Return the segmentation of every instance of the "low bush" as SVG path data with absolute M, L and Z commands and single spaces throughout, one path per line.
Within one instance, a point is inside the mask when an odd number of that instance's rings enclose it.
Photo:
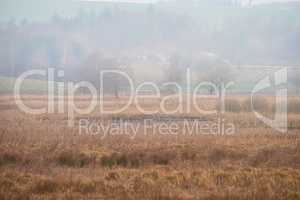
M 59 165 L 63 165 L 71 167 L 83 167 L 91 163 L 94 159 L 94 158 L 88 156 L 83 153 L 78 152 L 76 151 L 66 150 L 61 152 L 60 152 L 56 158 L 56 160 Z
M 4 151 L 0 153 L 0 166 L 3 165 L 12 164 L 16 164 L 17 162 L 22 160 L 21 156 L 15 152 L 9 151 Z

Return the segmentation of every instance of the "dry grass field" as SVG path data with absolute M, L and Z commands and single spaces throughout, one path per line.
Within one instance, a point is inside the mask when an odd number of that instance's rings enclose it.
M 71 128 L 67 126 L 67 116 L 63 114 L 28 115 L 20 111 L 15 104 L 12 96 L 0 96 L 0 200 L 21 199 L 76 199 L 165 200 L 190 200 L 194 199 L 215 200 L 231 200 L 254 199 L 258 200 L 273 199 L 300 200 L 300 99 L 294 97 L 289 99 L 288 133 L 279 133 L 260 122 L 249 109 L 248 100 L 244 97 L 231 97 L 226 104 L 227 111 L 224 118 L 236 126 L 235 135 L 200 134 L 193 130 L 191 134 L 182 134 L 183 126 L 174 134 L 159 134 L 155 132 L 144 133 L 140 126 L 139 133 L 131 137 L 125 134 L 107 135 L 103 138 L 101 134 L 79 134 L 78 126 Z M 76 116 L 76 125 L 81 118 L 95 119 L 104 123 L 112 123 L 117 120 L 124 119 L 133 123 L 138 123 L 146 117 L 136 109 L 135 105 L 131 105 L 127 110 L 118 115 L 101 114 L 98 110 L 87 116 Z M 203 119 L 211 122 L 217 119 L 214 115 L 203 116 L 192 109 L 192 113 L 163 116 L 157 114 L 151 117 L 161 119 Z M 28 96 L 22 97 L 26 105 L 33 105 L 39 107 L 47 105 L 46 96 Z M 273 104 L 272 97 L 263 97 L 257 105 L 257 109 L 270 115 L 273 110 Z M 104 102 L 105 109 L 112 109 L 124 104 L 125 99 L 106 98 Z M 215 102 L 212 98 L 198 100 L 203 108 L 215 107 Z M 141 101 L 141 105 L 148 109 L 158 107 L 158 101 Z M 83 106 L 87 104 L 89 99 L 84 97 L 76 97 L 76 104 Z M 173 101 L 169 107 L 175 106 Z

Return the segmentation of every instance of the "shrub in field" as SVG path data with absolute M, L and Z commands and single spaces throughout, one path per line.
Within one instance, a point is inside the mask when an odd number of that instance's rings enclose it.
M 127 166 L 128 162 L 127 156 L 124 154 L 113 153 L 113 154 L 107 156 L 103 156 L 101 159 L 101 164 L 106 167 L 121 166 Z
M 91 163 L 94 159 L 94 158 L 88 156 L 82 153 L 76 151 L 72 151 L 67 150 L 60 152 L 56 158 L 56 160 L 58 163 L 58 164 L 67 166 L 72 167 L 82 167 Z
M 0 153 L 0 167 L 1 165 L 12 164 L 16 164 L 17 162 L 22 160 L 21 156 L 18 153 L 9 151 L 4 151 Z

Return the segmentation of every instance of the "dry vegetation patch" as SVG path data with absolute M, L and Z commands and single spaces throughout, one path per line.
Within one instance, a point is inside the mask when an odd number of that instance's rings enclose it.
M 79 135 L 77 128 L 69 128 L 60 121 L 67 118 L 63 115 L 55 115 L 29 116 L 16 110 L 4 110 L 0 115 L 0 199 L 8 200 L 17 199 L 107 199 L 136 200 L 140 199 L 159 200 L 167 200 L 171 199 L 186 200 L 198 199 L 217 200 L 272 199 L 293 200 L 300 199 L 300 137 L 298 131 L 300 119 L 297 113 L 297 103 L 291 103 L 290 109 L 295 111 L 289 115 L 289 131 L 286 135 L 278 133 L 260 123 L 245 105 L 249 104 L 249 99 L 238 97 L 234 97 L 225 104 L 228 111 L 225 115 L 227 120 L 235 123 L 239 129 L 237 134 L 229 136 L 211 135 L 171 135 L 139 134 L 133 139 L 123 135 L 113 136 L 109 135 L 104 138 L 91 135 Z M 131 120 L 148 117 L 142 116 L 134 110 L 120 115 L 103 115 L 94 112 L 92 116 L 108 121 L 122 118 Z M 266 109 L 266 102 L 271 102 L 270 98 L 257 103 L 257 109 L 263 112 L 269 112 L 271 108 Z M 171 121 L 179 118 L 200 117 L 195 111 L 189 115 L 172 115 Z M 212 120 L 215 118 L 210 116 L 206 119 Z M 0 102 L 6 104 L 6 99 Z M 113 106 L 113 102 L 108 105 Z

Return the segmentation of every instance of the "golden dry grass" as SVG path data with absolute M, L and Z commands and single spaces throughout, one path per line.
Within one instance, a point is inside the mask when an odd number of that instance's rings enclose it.
M 259 122 L 251 112 L 246 112 L 242 106 L 238 112 L 234 109 L 224 115 L 226 120 L 234 123 L 237 127 L 237 133 L 229 136 L 196 134 L 190 135 L 176 134 L 178 135 L 139 134 L 133 139 L 125 135 L 110 135 L 104 138 L 97 135 L 79 135 L 77 127 L 71 128 L 66 127 L 66 116 L 57 114 L 47 114 L 35 116 L 20 112 L 14 104 L 11 96 L 0 97 L 0 199 L 130 199 L 169 200 L 174 199 L 182 200 L 199 199 L 215 200 L 268 199 L 284 199 L 293 200 L 300 199 L 300 116 L 295 112 L 289 114 L 289 132 L 285 134 L 279 133 Z M 103 115 L 97 110 L 88 116 L 107 121 L 115 117 L 121 117 L 142 118 L 142 114 L 132 105 L 129 109 L 119 115 Z M 27 105 L 34 105 L 38 107 L 46 104 L 46 96 L 24 96 Z M 116 108 L 124 103 L 125 99 L 117 100 L 108 97 L 105 102 L 105 108 Z M 202 108 L 213 107 L 215 103 L 214 99 L 207 98 L 201 101 Z M 241 105 L 248 101 L 245 97 L 232 97 L 231 107 L 237 102 Z M 156 101 L 142 101 L 147 108 L 154 108 L 158 106 Z M 85 105 L 89 99 L 83 97 L 76 97 L 77 104 Z M 200 116 L 194 109 L 192 113 L 180 115 L 185 116 Z M 202 116 L 209 120 L 214 120 L 216 116 Z M 265 97 L 267 102 L 271 102 L 272 97 Z M 292 101 L 298 101 L 297 97 Z

